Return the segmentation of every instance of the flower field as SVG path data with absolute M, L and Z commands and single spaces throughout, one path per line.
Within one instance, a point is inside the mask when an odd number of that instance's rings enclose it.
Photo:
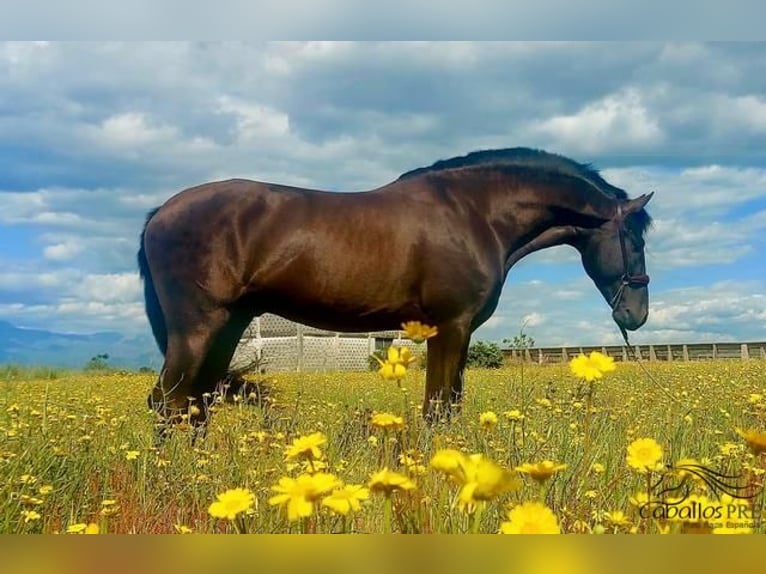
M 762 360 L 646 364 L 652 380 L 635 364 L 607 364 L 599 357 L 580 357 L 570 365 L 511 365 L 499 370 L 473 370 L 466 373 L 466 399 L 462 413 L 450 422 L 427 426 L 420 416 L 425 372 L 411 367 L 395 368 L 404 357 L 394 354 L 381 364 L 381 373 L 285 374 L 270 376 L 261 396 L 253 394 L 225 403 L 211 396 L 214 411 L 207 436 L 190 446 L 191 429 L 179 426 L 165 445 L 154 447 L 154 415 L 144 405 L 155 376 L 146 374 L 73 374 L 50 380 L 17 375 L 0 381 L 0 533 L 363 533 L 394 532 L 417 533 L 765 533 L 763 484 L 766 461 L 766 365 Z

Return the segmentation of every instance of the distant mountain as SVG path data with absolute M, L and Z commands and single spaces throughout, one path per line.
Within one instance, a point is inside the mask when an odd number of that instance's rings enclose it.
M 108 363 L 114 367 L 133 368 L 148 366 L 158 369 L 161 365 L 162 358 L 151 336 L 126 337 L 116 332 L 102 332 L 90 334 L 66 334 L 44 330 L 20 328 L 6 321 L 0 321 L 0 363 L 12 363 L 28 365 L 42 365 L 75 368 L 83 367 L 91 358 L 98 354 L 107 353 L 109 357 Z

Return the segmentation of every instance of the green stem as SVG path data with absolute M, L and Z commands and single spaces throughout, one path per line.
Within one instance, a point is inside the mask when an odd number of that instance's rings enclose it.
M 592 402 L 592 399 L 594 388 L 592 380 L 589 384 L 589 389 L 586 398 L 584 428 L 584 449 L 586 456 L 590 447 L 590 422 Z
M 485 503 L 484 501 L 478 501 L 472 518 L 471 533 L 478 535 Z
M 651 487 L 652 483 L 651 478 L 651 471 L 647 471 L 646 478 L 647 503 L 651 510 L 651 495 L 652 497 Z M 644 534 L 648 533 L 649 529 L 649 519 L 647 518 L 644 522 Z
M 247 531 L 244 523 L 244 519 L 242 515 L 238 515 L 232 522 L 236 533 L 239 534 L 243 534 L 247 533 Z
M 391 495 L 387 494 L 385 498 L 384 505 L 384 534 L 392 534 L 392 502 Z
M 403 404 L 402 417 L 404 421 L 404 429 L 399 433 L 401 441 L 401 448 L 400 452 L 406 453 L 409 447 L 408 435 L 410 427 L 410 420 L 408 402 L 408 396 L 406 387 L 402 387 L 401 380 L 397 380 L 401 393 Z

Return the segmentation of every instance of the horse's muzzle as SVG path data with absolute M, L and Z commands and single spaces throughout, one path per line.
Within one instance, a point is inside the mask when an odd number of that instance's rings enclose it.
M 648 310 L 643 310 L 638 313 L 633 312 L 630 307 L 619 307 L 613 311 L 612 316 L 617 325 L 628 331 L 634 331 L 638 329 L 646 323 L 648 316 Z

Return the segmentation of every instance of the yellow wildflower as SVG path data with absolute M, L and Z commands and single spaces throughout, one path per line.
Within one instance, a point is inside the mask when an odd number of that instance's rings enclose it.
M 650 499 L 646 491 L 639 491 L 634 495 L 629 498 L 630 504 L 640 509 L 645 506 L 650 504 Z
M 736 429 L 736 432 L 744 439 L 751 450 L 757 457 L 759 454 L 766 452 L 766 431 L 760 431 L 753 429 L 743 431 L 740 429 Z
M 389 346 L 387 353 L 387 360 L 382 362 L 379 358 L 375 357 L 381 366 L 378 372 L 385 380 L 402 380 L 406 374 L 408 365 L 415 360 L 408 348 L 400 348 Z
M 388 413 L 377 413 L 372 415 L 370 422 L 375 427 L 385 430 L 401 430 L 404 426 L 404 418 Z
M 478 501 L 490 500 L 506 492 L 517 490 L 520 486 L 519 482 L 514 474 L 481 454 L 474 454 L 464 459 L 463 467 L 464 475 L 463 486 L 458 496 L 458 504 L 463 508 L 471 505 Z
M 487 411 L 480 414 L 479 421 L 480 426 L 485 430 L 489 431 L 495 428 L 498 423 L 498 419 L 497 414 L 491 411 Z
M 42 499 L 24 494 L 20 495 L 20 500 L 24 505 L 35 506 L 43 505 L 44 501 Z
M 763 394 L 754 393 L 749 395 L 748 402 L 751 404 L 756 404 L 761 402 L 763 398 Z
M 599 463 L 596 462 L 591 465 L 590 470 L 595 473 L 597 474 L 601 474 L 605 472 L 605 467 L 603 464 Z
M 236 488 L 228 490 L 217 496 L 217 500 L 209 506 L 208 512 L 212 517 L 233 520 L 241 513 L 246 512 L 251 509 L 255 501 L 255 496 L 253 492 L 247 489 L 241 488 Z
M 520 421 L 524 419 L 524 415 L 522 414 L 520 410 L 515 409 L 504 412 L 505 417 L 512 421 Z
M 407 491 L 415 488 L 415 483 L 410 479 L 404 475 L 391 471 L 387 467 L 371 475 L 368 486 L 373 492 L 381 492 L 389 497 L 393 491 Z
M 464 464 L 465 455 L 457 450 L 451 449 L 441 449 L 435 453 L 430 462 L 431 467 L 444 473 L 454 479 L 460 481 L 463 474 L 462 468 Z
M 500 533 L 505 534 L 560 534 L 560 529 L 557 518 L 551 509 L 539 502 L 527 502 L 516 506 L 507 513 L 508 521 L 501 523 L 500 529 Z
M 298 437 L 291 442 L 293 443 L 286 448 L 286 456 L 287 460 L 293 459 L 303 456 L 313 459 L 318 459 L 322 458 L 322 453 L 319 447 L 326 444 L 327 440 L 324 434 L 320 432 L 315 432 L 309 435 Z
M 602 378 L 605 373 L 615 370 L 614 359 L 597 351 L 593 351 L 588 356 L 581 354 L 571 360 L 569 364 L 571 370 L 575 375 L 584 379 L 589 382 Z
M 438 328 L 426 325 L 425 325 L 418 321 L 409 321 L 401 325 L 406 337 L 410 339 L 417 344 L 423 343 L 424 341 L 438 335 Z
M 31 510 L 23 510 L 21 513 L 24 519 L 24 522 L 27 523 L 38 520 L 42 517 L 38 512 Z
M 629 466 L 637 470 L 642 473 L 659 470 L 662 468 L 662 463 L 663 451 L 660 445 L 654 439 L 648 438 L 642 438 L 634 441 L 628 446 L 626 460 Z
M 528 474 L 533 479 L 538 482 L 543 482 L 547 480 L 557 472 L 565 469 L 568 465 L 564 464 L 556 464 L 549 460 L 545 460 L 536 464 L 525 463 L 515 469 L 518 473 Z
M 297 469 L 299 469 L 301 473 L 307 473 L 312 474 L 318 472 L 323 471 L 328 469 L 328 464 L 323 460 L 316 460 L 309 459 L 298 462 L 287 462 L 284 469 L 288 472 L 292 472 Z
M 345 516 L 351 511 L 357 512 L 361 506 L 361 502 L 369 499 L 370 491 L 361 485 L 346 485 L 341 488 L 335 490 L 328 496 L 322 500 L 322 505 L 328 508 L 334 512 Z
M 71 525 L 67 527 L 66 532 L 72 534 L 100 534 L 100 529 L 97 523 L 77 523 Z
M 719 452 L 724 456 L 733 456 L 744 450 L 744 445 L 739 444 L 730 442 L 726 442 L 718 445 Z
M 131 450 L 125 452 L 125 456 L 126 460 L 134 460 L 138 458 L 140 454 L 140 451 Z
M 314 509 L 314 503 L 322 496 L 328 493 L 339 484 L 339 480 L 332 474 L 320 472 L 313 474 L 301 474 L 295 479 L 287 477 L 280 478 L 278 485 L 270 488 L 277 493 L 268 500 L 270 505 L 286 505 L 288 520 L 292 522 L 304 517 L 312 516 Z
M 627 517 L 624 512 L 620 510 L 608 512 L 604 514 L 605 519 L 611 524 L 615 526 L 625 526 L 631 523 Z
M 514 474 L 481 454 L 474 454 L 469 456 L 452 449 L 443 449 L 436 452 L 431 460 L 431 467 L 442 472 L 457 482 L 462 487 L 458 496 L 458 503 L 461 508 L 469 508 L 477 501 L 490 500 L 503 493 L 515 490 L 519 487 L 519 483 Z

